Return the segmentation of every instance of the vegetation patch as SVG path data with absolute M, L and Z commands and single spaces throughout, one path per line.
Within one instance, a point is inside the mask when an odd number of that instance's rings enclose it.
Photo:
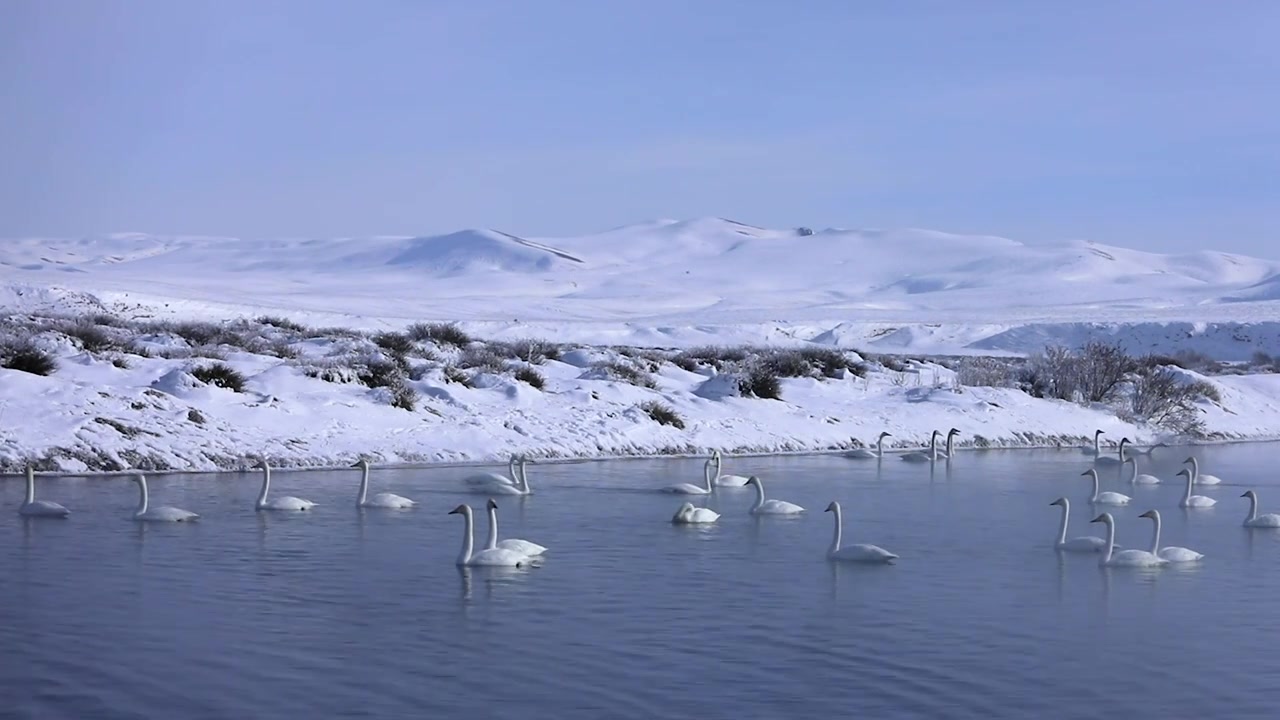
M 245 376 L 225 363 L 214 363 L 197 367 L 191 370 L 191 375 L 202 382 L 237 392 L 242 392 L 246 381 Z
M 674 409 L 667 405 L 657 401 L 648 401 L 641 404 L 640 407 L 649 417 L 660 424 L 672 426 L 678 429 L 685 429 L 685 422 L 681 417 Z

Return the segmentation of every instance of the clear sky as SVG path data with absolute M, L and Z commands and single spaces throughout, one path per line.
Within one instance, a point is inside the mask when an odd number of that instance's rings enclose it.
M 298 0 L 4 0 L 0 9 L 0 236 L 67 236 L 117 231 L 255 236 L 321 236 L 427 233 L 489 226 L 527 235 L 576 234 L 649 219 L 718 215 L 766 226 L 915 227 L 1004 235 L 1033 242 L 1083 238 L 1161 251 L 1214 248 L 1280 258 L 1280 1 L 858 2 L 851 0 Z

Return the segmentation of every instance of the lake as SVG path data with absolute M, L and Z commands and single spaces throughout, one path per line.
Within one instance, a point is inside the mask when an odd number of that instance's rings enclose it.
M 1114 509 L 1120 545 L 1147 549 L 1152 523 L 1136 516 L 1153 507 L 1164 516 L 1162 544 L 1187 546 L 1208 555 L 1199 566 L 1154 570 L 1100 569 L 1095 555 L 1061 555 L 1052 549 L 1061 510 L 1048 504 L 1062 494 L 1072 501 L 1070 536 L 1103 533 L 1087 504 L 1091 459 L 1074 450 L 962 452 L 948 465 L 806 456 L 726 457 L 724 472 L 761 475 L 769 496 L 802 504 L 803 516 L 751 518 L 752 489 L 727 489 L 693 501 L 724 513 L 713 527 L 672 526 L 670 517 L 683 498 L 653 491 L 672 482 L 701 482 L 701 459 L 661 459 L 530 465 L 531 498 L 498 497 L 502 537 L 526 538 L 551 548 L 541 568 L 456 568 L 464 520 L 447 512 L 463 501 L 476 508 L 478 543 L 485 533 L 484 496 L 467 494 L 460 479 L 475 469 L 374 470 L 372 492 L 393 491 L 421 502 L 416 510 L 356 510 L 357 472 L 272 472 L 272 495 L 294 494 L 322 503 L 310 513 L 254 513 L 258 473 L 150 476 L 151 500 L 200 512 L 198 524 L 144 524 L 131 521 L 137 490 L 126 478 L 41 478 L 37 495 L 72 508 L 69 520 L 21 519 L 22 480 L 0 480 L 0 693 L 7 718 L 429 717 L 514 718 L 799 718 L 820 717 L 921 718 L 1273 717 L 1280 694 L 1280 658 L 1273 635 L 1280 584 L 1280 531 L 1244 530 L 1245 488 L 1259 489 L 1264 512 L 1280 512 L 1275 443 L 1194 448 L 1203 472 L 1223 477 L 1223 485 L 1196 489 L 1220 501 L 1212 510 L 1180 510 L 1176 472 L 1188 450 L 1172 449 L 1142 470 L 1164 478 L 1162 486 L 1130 488 L 1104 469 L 1104 488 L 1135 496 L 1132 506 Z M 891 566 L 837 565 L 824 559 L 834 520 L 824 509 L 833 498 L 844 506 L 845 542 L 873 542 L 902 556 Z

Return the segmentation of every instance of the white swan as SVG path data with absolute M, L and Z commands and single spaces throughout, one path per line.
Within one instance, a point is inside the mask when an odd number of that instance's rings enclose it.
M 377 493 L 371 498 L 367 498 L 370 476 L 370 463 L 363 458 L 352 466 L 362 469 L 362 474 L 357 501 L 357 507 L 366 508 L 376 508 L 399 509 L 414 507 L 417 503 L 407 498 L 391 493 Z
M 491 497 L 487 502 L 489 527 L 486 550 L 499 549 L 507 550 L 519 553 L 529 557 L 539 556 L 545 553 L 547 549 L 545 546 L 525 540 L 512 538 L 498 541 L 497 504 Z
M 1243 523 L 1243 527 L 1260 528 L 1280 528 L 1280 514 L 1270 513 L 1259 516 L 1257 513 L 1259 503 L 1257 493 L 1253 490 L 1248 490 L 1240 496 L 1250 498 L 1250 510 L 1248 515 Z
M 1206 508 L 1214 506 L 1217 502 L 1215 499 L 1201 495 L 1193 495 L 1193 474 L 1191 470 L 1185 468 L 1177 473 L 1177 475 L 1186 477 L 1185 491 L 1183 496 L 1179 503 L 1179 507 L 1186 508 Z
M 1060 497 L 1049 505 L 1054 506 L 1060 506 L 1062 510 L 1058 535 L 1055 545 L 1055 549 L 1072 552 L 1101 552 L 1104 548 L 1105 542 L 1103 538 L 1092 536 L 1079 536 L 1067 541 L 1066 536 L 1068 527 L 1070 507 L 1069 500 L 1064 497 Z
M 928 451 L 914 451 L 905 453 L 899 456 L 903 461 L 912 462 L 932 462 L 938 459 L 937 443 L 937 439 L 941 432 L 934 430 L 931 436 Z
M 1091 476 L 1092 480 L 1092 495 L 1089 501 L 1092 504 L 1111 505 L 1126 505 L 1132 500 L 1129 496 L 1119 493 L 1107 491 L 1108 492 L 1099 492 L 1100 487 L 1099 478 L 1094 468 L 1090 468 L 1081 474 Z
M 888 551 L 878 546 L 869 544 L 852 544 L 841 548 L 842 530 L 842 513 L 840 504 L 833 500 L 826 509 L 826 512 L 833 512 L 835 525 L 832 543 L 827 553 L 827 557 L 832 560 L 838 561 L 872 563 L 893 563 L 899 556 Z
M 713 489 L 713 475 L 714 459 L 710 459 L 704 462 L 704 478 L 705 486 L 700 486 L 689 483 L 681 483 L 661 488 L 661 492 L 677 494 L 688 494 L 699 495 L 712 493 Z
M 491 549 L 484 549 L 473 553 L 473 516 L 471 507 L 465 504 L 461 504 L 447 514 L 463 514 L 465 522 L 463 545 L 455 564 L 461 566 L 495 566 L 518 567 L 529 563 L 530 559 L 525 555 L 515 551 L 497 548 Z
M 264 459 L 259 461 L 258 465 L 263 471 L 263 483 L 255 505 L 256 511 L 306 511 L 316 506 L 315 502 L 292 496 L 284 496 L 267 501 L 270 481 L 270 467 Z
M 787 515 L 803 513 L 805 508 L 789 502 L 772 499 L 766 500 L 762 481 L 756 476 L 751 476 L 747 483 L 755 486 L 757 494 L 756 502 L 749 511 L 752 515 L 772 514 Z
M 18 507 L 18 513 L 25 516 L 34 517 L 51 517 L 64 518 L 68 516 L 70 512 L 67 508 L 55 502 L 43 500 L 35 500 L 35 478 L 33 466 L 29 465 L 26 468 L 26 493 L 24 502 Z
M 846 452 L 842 455 L 847 458 L 860 459 L 881 459 L 884 455 L 883 442 L 886 437 L 892 437 L 891 433 L 887 432 L 881 432 L 875 443 L 876 447 L 874 451 L 868 448 L 857 448 Z
M 959 430 L 955 428 L 950 428 L 946 435 L 945 449 L 938 454 L 940 459 L 949 459 L 954 457 L 954 438 L 960 434 Z
M 1161 520 L 1159 512 L 1153 509 L 1143 513 L 1139 517 L 1152 519 L 1154 524 L 1152 544 L 1150 552 L 1172 563 L 1185 563 L 1198 561 L 1203 558 L 1204 554 L 1183 547 L 1171 546 L 1160 548 L 1159 543 L 1161 531 Z
M 1104 512 L 1090 522 L 1104 522 L 1107 527 L 1107 532 L 1102 556 L 1099 564 L 1103 566 L 1122 567 L 1157 567 L 1166 565 L 1170 562 L 1148 551 L 1131 549 L 1115 551 L 1113 547 L 1115 538 L 1115 522 L 1110 513 Z
M 138 484 L 140 491 L 140 500 L 139 505 L 133 516 L 135 520 L 153 522 L 181 522 L 194 520 L 200 518 L 196 513 L 170 506 L 164 506 L 148 509 L 149 496 L 145 476 L 137 473 L 132 479 Z
M 515 482 L 500 482 L 494 481 L 488 484 L 473 483 L 470 492 L 489 495 L 531 495 L 532 491 L 528 478 L 526 465 L 527 461 L 523 455 L 513 459 L 510 466 Z M 497 474 L 487 473 L 493 478 L 502 478 L 503 476 Z M 472 478 L 481 477 L 483 476 L 472 476 Z
M 716 522 L 719 518 L 720 514 L 707 508 L 698 508 L 689 502 L 685 502 L 678 509 L 672 518 L 672 522 L 678 524 L 703 524 Z
M 1100 437 L 1105 432 L 1100 429 L 1096 429 L 1093 438 L 1093 445 L 1082 448 L 1081 449 L 1083 453 L 1088 455 L 1101 456 Z
M 1184 461 L 1184 465 L 1190 463 L 1193 476 L 1193 483 L 1201 485 L 1216 485 L 1222 482 L 1221 478 L 1213 475 L 1205 474 L 1200 474 L 1198 466 L 1198 462 L 1194 456 L 1190 456 Z
M 713 481 L 714 485 L 720 487 L 742 487 L 746 485 L 748 478 L 745 476 L 730 474 L 721 474 L 722 464 L 722 460 L 720 450 L 713 451 L 713 458 L 716 468 L 716 476 Z
M 464 478 L 463 482 L 470 485 L 510 485 L 519 488 L 521 475 L 518 468 L 525 462 L 525 457 L 513 454 L 509 460 L 508 469 L 510 476 L 506 476 L 499 473 L 489 472 L 477 473 Z
M 1126 461 L 1127 457 L 1126 452 L 1126 445 L 1130 442 L 1127 437 L 1121 439 L 1118 448 L 1118 456 L 1114 457 L 1109 455 L 1100 455 L 1094 459 L 1095 464 L 1102 465 L 1119 465 Z
M 1158 484 L 1162 481 L 1157 477 L 1149 474 L 1139 474 L 1137 460 L 1135 457 L 1128 457 L 1125 462 L 1131 464 L 1132 470 L 1129 480 L 1130 484 Z

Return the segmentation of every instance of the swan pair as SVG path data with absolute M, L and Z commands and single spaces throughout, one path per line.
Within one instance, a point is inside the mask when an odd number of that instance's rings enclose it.
M 1161 521 L 1158 511 L 1150 510 L 1139 516 L 1153 520 L 1154 528 L 1151 551 L 1131 549 L 1116 551 L 1114 547 L 1115 533 L 1115 519 L 1107 512 L 1102 513 L 1091 522 L 1104 522 L 1107 527 L 1107 535 L 1100 565 L 1110 567 L 1163 567 L 1173 563 L 1184 563 L 1200 561 L 1204 556 L 1200 553 L 1186 548 L 1171 546 L 1159 548 Z
M 520 495 L 530 495 L 532 492 L 528 481 L 526 468 L 527 458 L 522 455 L 513 455 L 509 461 L 508 466 L 509 476 L 505 476 L 499 473 L 488 472 L 476 474 L 463 478 L 466 484 L 473 486 L 472 491 L 485 494 Z
M 29 464 L 26 468 L 26 486 L 25 499 L 18 509 L 18 513 L 24 516 L 32 517 L 65 518 L 70 514 L 70 510 L 55 501 L 35 500 L 35 482 L 34 467 Z
M 489 530 L 486 548 L 473 553 L 473 542 L 474 524 L 472 508 L 466 504 L 461 504 L 447 514 L 460 514 L 464 516 L 465 524 L 462 548 L 455 564 L 461 566 L 523 567 L 547 551 L 546 547 L 521 539 L 509 539 L 497 542 L 497 503 L 489 498 L 487 505 L 489 520 Z
M 1088 455 L 1096 456 L 1098 464 L 1118 464 L 1123 463 L 1126 457 L 1124 446 L 1130 443 L 1127 438 L 1122 438 L 1119 458 L 1114 458 L 1103 455 L 1100 445 L 1100 436 L 1105 432 L 1098 428 L 1094 433 L 1093 446 L 1082 448 L 1082 452 Z M 1145 451 L 1135 449 L 1131 451 L 1136 455 L 1144 455 L 1151 456 L 1155 448 L 1160 447 L 1168 447 L 1164 442 L 1157 442 Z
M 868 448 L 858 448 L 846 452 L 842 455 L 847 458 L 860 459 L 880 459 L 884 457 L 883 441 L 887 437 L 892 437 L 891 433 L 887 432 L 881 432 L 875 443 L 875 451 Z
M 910 462 L 932 462 L 939 459 L 950 459 L 954 452 L 954 437 L 961 433 L 958 429 L 952 428 L 946 433 L 945 450 L 940 452 L 937 448 L 937 441 L 942 432 L 936 430 L 932 432 L 928 451 L 916 451 L 905 453 L 899 457 L 903 460 Z

